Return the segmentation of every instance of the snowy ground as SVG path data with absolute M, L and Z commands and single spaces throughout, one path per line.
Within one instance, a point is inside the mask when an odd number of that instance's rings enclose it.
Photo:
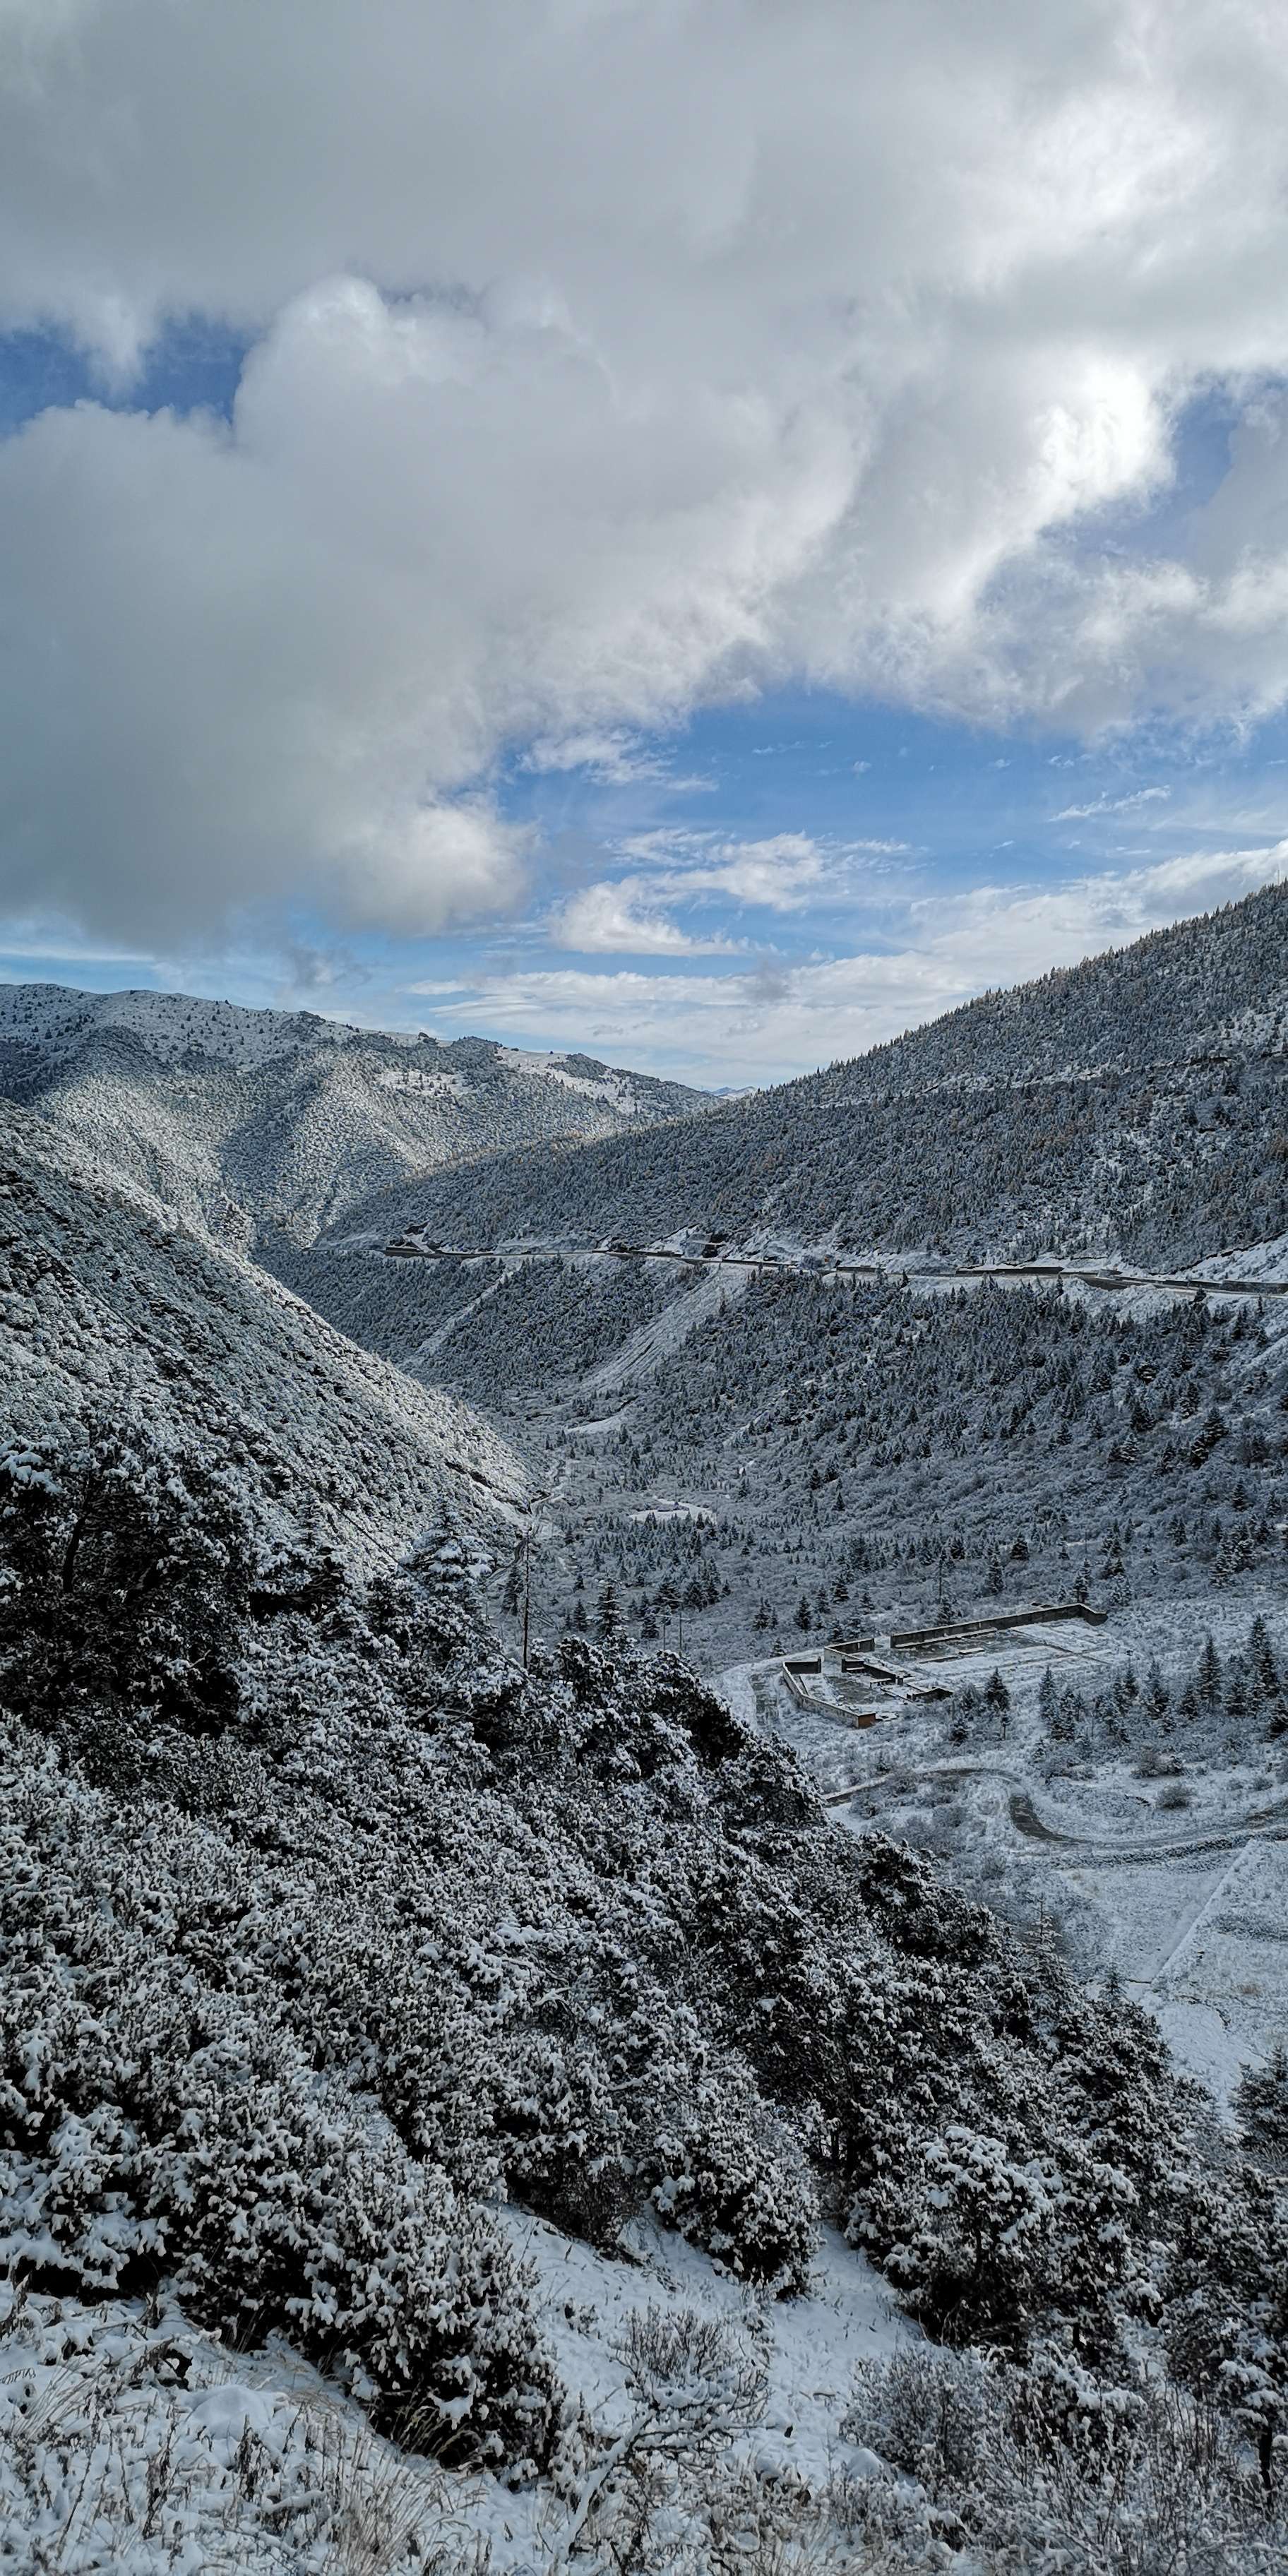
M 981 1684 L 998 1668 L 1012 1697 L 1004 1734 L 956 1748 L 948 1741 L 945 1703 L 917 1702 L 898 1689 L 864 1685 L 860 1696 L 878 1712 L 875 1726 L 855 1733 L 845 1690 L 821 1676 L 803 1678 L 813 1705 L 803 1707 L 789 1694 L 777 1658 L 734 1667 L 720 1677 L 721 1690 L 739 1715 L 790 1739 L 834 1804 L 838 1827 L 862 1833 L 875 1826 L 929 1849 L 977 1896 L 1035 1938 L 1053 1926 L 1081 1979 L 1095 1986 L 1113 1969 L 1130 1995 L 1155 2013 L 1179 2061 L 1225 2101 L 1243 2066 L 1260 2061 L 1288 2025 L 1288 1770 L 1282 1748 L 1260 1746 L 1187 1765 L 1177 1806 L 1177 1783 L 1140 1778 L 1131 1758 L 1057 1770 L 1039 1736 L 1035 1699 L 1046 1666 L 1090 1689 L 1129 1657 L 1142 1674 L 1155 1653 L 1166 1666 L 1189 1665 L 1209 1630 L 1224 1653 L 1246 1634 L 1247 1606 L 1207 1597 L 1158 1611 L 1126 1609 L 1098 1630 L 1039 1627 L 948 1658 L 891 1657 L 916 1683 Z
M 559 2569 L 579 2494 L 575 2455 L 561 2487 L 452 2474 L 377 2437 L 356 2404 L 338 2394 L 278 2338 L 256 2353 L 238 2353 L 195 2330 L 175 2306 L 117 2302 L 92 2310 L 48 2298 L 17 2305 L 0 2319 L 0 2570 L 65 2570 L 65 2576 L 232 2576 L 373 2576 L 402 2566 L 457 2576 L 541 2576 Z M 623 2355 L 632 2319 L 692 2315 L 716 2322 L 753 2363 L 761 2394 L 755 2421 L 732 2432 L 726 2456 L 770 2488 L 821 2491 L 840 2473 L 863 2479 L 877 2463 L 840 2434 L 855 2365 L 914 2336 L 870 2266 L 832 2233 L 824 2239 L 812 2295 L 789 2303 L 755 2299 L 680 2239 L 639 2230 L 625 2260 L 614 2261 L 519 2211 L 504 2220 L 535 2274 L 537 2303 L 561 2370 L 601 2446 L 627 2434 L 640 2407 Z M 582 2464 L 597 2455 L 582 2433 Z

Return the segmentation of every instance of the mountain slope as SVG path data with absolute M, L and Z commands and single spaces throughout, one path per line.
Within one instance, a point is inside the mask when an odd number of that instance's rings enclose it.
M 0 986 L 0 1090 L 81 1138 L 106 1168 L 156 1193 L 185 1216 L 238 1243 L 252 1243 L 265 1223 L 305 1241 L 380 1186 L 436 1166 L 567 1135 L 589 1138 L 700 1107 L 705 1097 L 681 1086 L 621 1072 L 579 1055 L 538 1056 L 469 1037 L 449 1044 L 366 1031 L 308 1013 L 286 1014 L 146 991 L 93 996 L 54 986 Z
M 927 1247 L 957 1254 L 1124 1251 L 1147 1265 L 1174 1264 L 1275 1237 L 1288 1229 L 1288 1097 L 1282 1041 L 1288 1006 L 1288 887 L 1272 886 L 1238 904 L 1011 992 L 990 995 L 865 1056 L 659 1131 L 503 1157 L 377 1194 L 332 1233 L 386 1239 L 417 1223 L 436 1238 L 488 1245 L 527 1239 L 662 1241 L 685 1226 L 859 1249 Z
M 285 1602 L 245 1593 L 235 1545 L 202 1576 L 203 1601 L 223 1622 L 226 1699 L 198 1725 L 148 1656 L 126 1713 L 88 1677 L 72 1697 L 49 1680 L 64 1657 L 84 1675 L 71 1529 L 83 1511 L 79 1470 L 49 1445 L 40 1479 L 0 1472 L 0 1953 L 17 1971 L 0 1985 L 0 2231 L 31 2290 L 133 2296 L 161 2281 L 195 2321 L 244 2347 L 282 2330 L 372 2407 L 378 2425 L 446 2462 L 567 2466 L 565 2395 L 495 2215 L 506 2200 L 609 2250 L 651 2216 L 772 2295 L 807 2289 L 823 2198 L 930 2332 L 1020 2360 L 1050 2336 L 1065 2383 L 1122 2385 L 1158 2316 L 1174 2301 L 1194 2371 L 1253 2352 L 1278 2367 L 1263 2314 L 1273 2266 L 1251 2177 L 1211 2134 L 1142 2013 L 1083 1994 L 1054 1959 L 1027 1954 L 983 1909 L 952 1894 L 916 1853 L 835 1831 L 792 1754 L 743 1725 L 673 1657 L 614 1659 L 573 1638 L 520 1672 L 481 1621 L 462 1547 L 437 1531 L 398 1575 L 365 1585 L 323 1566 Z M 116 1481 L 119 1557 L 130 1564 L 140 1493 Z M 1215 2267 L 1224 2289 L 1212 2325 L 1197 2296 Z
M 137 1416 L 170 1443 L 204 1451 L 231 1469 L 260 1516 L 293 1537 L 304 1531 L 370 1566 L 402 1551 L 444 1492 L 473 1520 L 500 1524 L 522 1492 L 522 1471 L 502 1442 L 452 1399 L 425 1390 L 353 1345 L 237 1253 L 209 1243 L 154 1200 L 108 1180 L 80 1147 L 34 1115 L 7 1106 L 0 1108 L 0 1328 L 5 1356 L 0 1436 L 21 1442 L 45 1438 L 51 1426 L 91 1414 Z

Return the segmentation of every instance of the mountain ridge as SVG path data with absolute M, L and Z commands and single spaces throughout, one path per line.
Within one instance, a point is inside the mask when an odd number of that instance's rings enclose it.
M 1288 1019 L 1288 888 L 1276 884 L 1239 902 L 1006 992 L 989 994 L 863 1055 L 667 1128 L 665 1144 L 646 1135 L 548 1146 L 524 1157 L 494 1156 L 471 1169 L 377 1192 L 326 1234 L 374 1240 L 419 1224 L 433 1237 L 488 1245 L 612 1236 L 657 1243 L 690 1226 L 746 1238 L 759 1232 L 854 1250 L 924 1248 L 965 1254 L 1130 1253 L 1148 1267 L 1190 1263 L 1227 1246 L 1270 1241 L 1288 1228 L 1288 1094 L 1283 1051 Z
M 331 1328 L 319 1314 L 231 1247 L 217 1245 L 154 1198 L 102 1172 L 84 1146 L 31 1113 L 0 1102 L 0 1328 L 7 1354 L 0 1432 L 6 1445 L 37 1443 L 71 1420 L 137 1418 L 176 1452 L 199 1448 L 220 1458 L 263 1523 L 296 1544 L 304 1533 L 369 1566 L 395 1560 L 446 1493 L 467 1521 L 507 1538 L 526 1496 L 525 1472 L 502 1437 L 449 1395 L 424 1388 Z
M 443 1043 L 426 1033 L 375 1032 L 308 1013 L 261 1012 L 228 1003 L 140 991 L 93 995 L 58 986 L 0 986 L 0 1091 L 81 1138 L 106 1168 L 159 1196 L 205 1230 L 250 1249 L 265 1223 L 305 1241 L 374 1189 L 441 1164 L 573 1131 L 588 1136 L 705 1107 L 705 1095 L 575 1053 L 544 1056 L 471 1036 Z

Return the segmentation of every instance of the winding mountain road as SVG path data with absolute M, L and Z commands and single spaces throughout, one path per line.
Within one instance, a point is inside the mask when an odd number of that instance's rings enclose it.
M 794 1256 L 705 1248 L 699 1251 L 626 1243 L 472 1246 L 420 1244 L 410 1237 L 399 1237 L 383 1246 L 388 1258 L 468 1261 L 495 1260 L 615 1259 L 626 1262 L 665 1261 L 688 1268 L 808 1276 L 825 1282 L 893 1279 L 930 1285 L 998 1281 L 1080 1284 L 1113 1292 L 1152 1291 L 1174 1294 L 1275 1298 L 1288 1295 L 1288 1280 L 1126 1271 L 1116 1264 L 1081 1266 L 1053 1261 L 941 1264 L 892 1257 L 882 1262 L 857 1262 L 827 1255 L 805 1254 Z
M 878 1790 L 895 1777 L 902 1781 L 994 1779 L 1008 1786 L 1008 1809 L 1012 1823 L 1023 1837 L 1072 1854 L 1093 1865 L 1170 1860 L 1229 1849 L 1250 1839 L 1288 1840 L 1288 1797 L 1250 1812 L 1242 1818 L 1210 1824 L 1184 1835 L 1170 1834 L 1126 1838 L 1072 1833 L 1051 1824 L 1037 1812 L 1030 1783 L 1012 1769 L 988 1764 L 931 1765 L 917 1771 L 886 1774 L 825 1795 L 823 1804 L 838 1807 Z

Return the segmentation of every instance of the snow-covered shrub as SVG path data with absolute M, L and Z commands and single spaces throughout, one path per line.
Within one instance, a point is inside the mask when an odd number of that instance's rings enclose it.
M 300 2066 L 285 2064 L 251 2084 L 196 2086 L 178 2125 L 178 2143 L 156 2156 L 148 2179 L 176 2289 L 198 2321 L 254 2343 L 277 2324 L 371 2405 L 376 2421 L 391 2430 L 409 2427 L 444 2458 L 544 2458 L 549 2448 L 555 2392 L 550 2362 L 535 2332 L 517 2260 L 480 2208 L 462 2202 L 441 2170 L 413 2162 L 342 2094 L 320 2092 Z
M 1116 2389 L 1093 2383 L 1064 2355 L 1044 2353 L 1027 2372 L 981 2367 L 977 2358 L 924 2348 L 860 2368 L 844 2430 L 926 2491 L 939 2535 L 996 2576 L 1027 2576 L 1047 2566 L 1067 2576 L 1276 2576 L 1288 2547 L 1288 2521 L 1281 2498 L 1267 2491 L 1236 2423 L 1206 2401 L 1148 2374 Z
M 1001 2140 L 956 2123 L 925 2147 L 921 2189 L 911 2193 L 903 2176 L 892 2192 L 879 2189 L 872 2195 L 871 2212 L 878 2227 L 901 2223 L 904 2231 L 886 2248 L 885 2263 L 914 2313 L 924 2317 L 934 2333 L 965 2339 L 1006 2336 L 1030 2316 L 1042 2296 L 1042 2248 L 1052 2235 L 1053 2199 L 1050 2182 L 1037 2157 L 1020 2164 Z
M 663 2111 L 649 2158 L 654 2207 L 686 2236 L 739 2275 L 787 2291 L 805 2290 L 818 2234 L 818 2193 L 796 2137 L 768 2110 L 745 2070 L 721 2068 L 703 2082 L 694 2098 Z
M 227 1480 L 205 1460 L 168 1453 L 139 1429 L 99 1426 L 69 1444 L 11 1450 L 0 1460 L 0 1689 L 9 1705 L 65 1736 L 95 1716 L 108 1730 L 114 1719 L 125 1743 L 152 1714 L 202 1731 L 226 1723 L 238 1707 L 235 1659 L 238 1624 L 250 1601 L 252 1562 L 249 1527 Z
M 539 2459 L 548 2449 L 557 2398 L 550 2363 L 532 2322 L 522 2270 L 484 2212 L 461 2198 L 440 2168 L 410 2157 L 378 2115 L 336 2072 L 322 2077 L 254 1963 L 253 1886 L 201 1829 L 173 1827 L 102 1864 L 97 1837 L 113 1823 L 102 1798 L 38 1777 L 26 1802 L 27 1849 L 10 1827 L 11 1872 L 0 1911 L 10 1975 L 0 1983 L 0 2205 L 9 2260 L 27 2279 L 92 2295 L 170 2277 L 196 2319 L 243 2343 L 280 2328 L 355 2388 L 390 2425 L 413 2419 L 444 2454 Z
M 929 2344 L 911 2345 L 888 2357 L 861 2362 L 855 2372 L 845 2433 L 876 2453 L 889 2467 L 917 2480 L 933 2499 L 979 2482 L 993 2407 L 989 2379 L 978 2354 L 946 2353 Z

